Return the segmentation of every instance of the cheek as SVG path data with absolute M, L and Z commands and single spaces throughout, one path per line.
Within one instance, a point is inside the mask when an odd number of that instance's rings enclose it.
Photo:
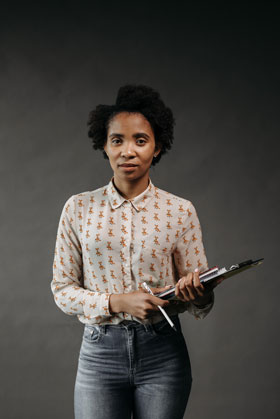
M 144 159 L 147 163 L 150 162 L 153 158 L 154 154 L 153 150 L 150 150 L 146 152 L 143 156 L 143 161 Z
M 117 154 L 116 150 L 108 149 L 107 152 L 108 156 L 111 161 L 113 161 L 117 158 Z

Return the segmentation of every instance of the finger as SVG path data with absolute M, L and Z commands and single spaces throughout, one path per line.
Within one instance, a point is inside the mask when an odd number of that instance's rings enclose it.
M 203 290 L 204 289 L 204 285 L 201 282 L 199 276 L 199 271 L 197 267 L 194 272 L 194 285 L 195 287 L 201 289 L 199 290 Z
M 190 300 L 190 296 L 187 288 L 185 284 L 186 283 L 181 283 L 179 287 L 180 291 L 180 295 L 182 296 L 184 301 L 188 301 Z
M 188 276 L 186 286 L 186 288 L 188 292 L 190 300 L 196 299 L 198 295 L 195 287 L 194 286 L 194 273 L 190 273 Z
M 199 288 L 202 286 L 203 288 L 203 286 L 200 282 L 198 269 L 197 268 L 193 274 L 193 280 L 188 282 L 187 284 L 187 288 L 190 295 L 191 300 L 192 300 L 204 295 L 204 290 Z
M 204 294 L 204 287 L 202 283 L 200 282 L 198 269 L 196 269 L 194 273 L 194 278 L 193 283 L 195 288 L 198 295 L 202 297 Z
M 180 291 L 186 301 L 189 301 L 192 297 L 192 293 L 190 289 L 190 284 L 192 284 L 193 278 L 193 273 L 188 273 L 186 279 L 182 280 L 179 285 Z
M 155 296 L 150 295 L 150 301 L 153 305 L 158 306 L 158 305 L 162 307 L 164 307 L 168 305 L 169 305 L 169 301 L 167 300 L 162 299 Z
M 182 281 L 183 279 L 184 281 L 184 277 L 182 277 L 182 279 L 181 277 L 175 286 L 175 296 L 180 300 L 185 301 L 183 295 L 181 293 L 180 289 L 180 285 Z
M 197 294 L 195 289 L 193 285 L 193 283 L 191 284 L 187 284 L 186 287 L 187 290 L 189 295 L 190 300 L 193 300 L 197 298 Z

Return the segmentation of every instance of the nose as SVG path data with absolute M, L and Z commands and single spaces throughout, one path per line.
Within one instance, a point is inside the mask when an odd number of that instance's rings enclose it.
M 130 157 L 134 157 L 135 155 L 134 145 L 132 143 L 128 142 L 127 142 L 123 144 L 121 152 L 122 157 L 128 158 Z

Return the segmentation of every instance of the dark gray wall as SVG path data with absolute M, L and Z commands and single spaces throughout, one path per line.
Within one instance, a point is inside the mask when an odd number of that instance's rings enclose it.
M 64 6 L 38 5 L 14 4 L 1 10 L 0 82 L 1 194 L 1 391 L 1 418 L 73 418 L 73 390 L 83 326 L 76 318 L 65 315 L 55 306 L 50 288 L 56 231 L 63 204 L 70 195 L 104 186 L 113 174 L 100 152 L 93 151 L 87 135 L 86 122 L 89 111 L 100 103 L 113 103 L 119 86 L 128 82 L 144 83 L 159 90 L 164 100 L 172 109 L 177 121 L 173 148 L 150 173 L 154 185 L 191 200 L 197 208 L 202 227 L 205 247 L 210 265 L 227 266 L 248 258 L 265 257 L 264 265 L 222 284 L 216 291 L 216 305 L 206 320 L 198 321 L 186 314 L 181 317 L 193 367 L 194 384 L 186 415 L 188 419 L 252 417 L 273 419 L 279 416 L 279 293 L 278 289 L 279 237 L 279 186 L 278 105 L 279 53 L 276 13 L 266 2 L 267 8 L 239 6 L 220 8 L 197 2 L 195 8 L 176 1 L 166 5 L 161 2 L 107 2 L 103 4 L 67 1 Z

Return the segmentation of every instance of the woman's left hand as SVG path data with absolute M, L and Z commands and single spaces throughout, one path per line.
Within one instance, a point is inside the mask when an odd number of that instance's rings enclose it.
M 179 300 L 186 302 L 190 301 L 196 304 L 201 305 L 205 305 L 210 302 L 211 298 L 211 293 L 213 289 L 224 279 L 223 277 L 218 279 L 212 286 L 205 289 L 204 285 L 200 281 L 199 276 L 199 272 L 196 268 L 195 272 L 191 272 L 187 274 L 187 276 L 180 278 L 175 287 L 175 294 Z

